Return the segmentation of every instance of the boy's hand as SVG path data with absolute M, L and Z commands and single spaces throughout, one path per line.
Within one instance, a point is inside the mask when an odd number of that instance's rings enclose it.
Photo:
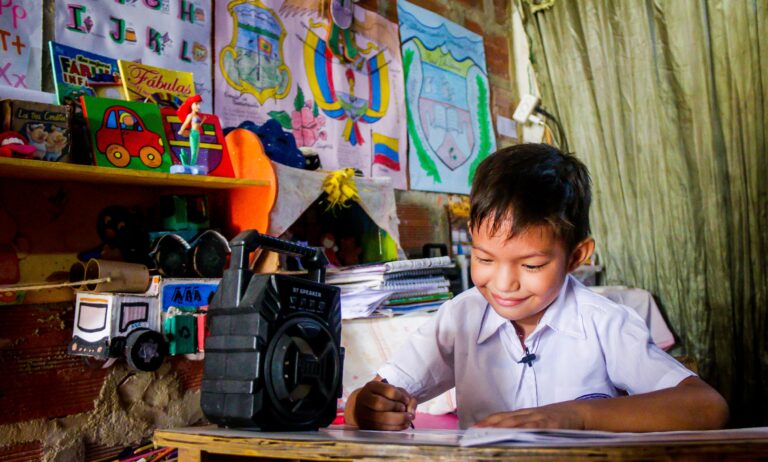
M 496 413 L 492 414 L 478 422 L 473 426 L 478 427 L 499 427 L 512 428 L 585 429 L 584 420 L 577 405 L 572 402 L 565 402 L 534 408 L 521 409 L 516 411 Z
M 363 429 L 386 430 L 402 430 L 410 426 L 415 416 L 417 400 L 403 389 L 374 379 L 358 391 L 354 411 L 354 417 L 359 428 Z

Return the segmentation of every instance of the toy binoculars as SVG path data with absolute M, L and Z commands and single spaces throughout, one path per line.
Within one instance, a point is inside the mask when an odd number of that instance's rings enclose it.
M 179 235 L 171 233 L 162 235 L 154 241 L 150 255 L 155 264 L 155 268 L 163 277 L 183 277 L 187 276 L 209 278 L 220 278 L 224 271 L 230 251 L 229 243 L 221 234 L 213 230 L 206 230 L 189 243 Z

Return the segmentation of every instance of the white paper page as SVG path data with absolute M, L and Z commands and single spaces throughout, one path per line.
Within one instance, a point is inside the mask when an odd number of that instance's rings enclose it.
M 460 441 L 460 446 L 466 447 L 484 445 L 516 445 L 577 446 L 606 445 L 617 446 L 626 445 L 671 442 L 688 442 L 730 440 L 743 440 L 768 439 L 768 427 L 757 427 L 727 430 L 655 432 L 643 433 L 627 433 L 592 431 L 566 430 L 509 429 L 499 428 L 469 428 Z
M 369 291 L 352 294 L 346 294 L 342 293 L 341 298 L 341 303 L 342 319 L 351 319 L 359 317 L 365 317 L 369 315 L 385 301 L 390 296 L 391 292 L 387 291 Z

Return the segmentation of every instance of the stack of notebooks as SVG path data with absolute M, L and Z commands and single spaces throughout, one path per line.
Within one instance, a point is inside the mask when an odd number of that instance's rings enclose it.
M 388 315 L 413 311 L 435 309 L 446 300 L 452 297 L 449 287 L 449 282 L 445 275 L 445 269 L 455 266 L 449 256 L 395 261 L 383 263 L 359 265 L 329 271 L 326 277 L 326 283 L 335 285 L 341 288 L 341 297 L 342 319 L 348 319 L 378 315 Z

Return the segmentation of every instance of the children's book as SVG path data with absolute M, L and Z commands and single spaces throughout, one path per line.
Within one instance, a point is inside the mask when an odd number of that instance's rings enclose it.
M 190 146 L 189 137 L 177 134 L 183 122 L 178 117 L 175 109 L 167 108 L 161 108 L 162 121 L 165 135 L 169 142 L 169 148 L 174 165 L 171 169 L 172 174 L 177 170 L 181 173 L 189 173 L 189 167 L 196 167 L 199 173 L 215 176 L 233 178 L 234 171 L 218 116 L 210 114 L 199 114 L 203 121 L 203 132 L 200 137 L 200 144 L 195 166 L 190 166 Z
M 35 148 L 32 158 L 60 162 L 70 162 L 70 120 L 71 110 L 68 106 L 49 104 L 12 99 L 2 100 L 0 109 L 3 131 L 14 131 L 25 136 L 29 144 Z
M 118 59 L 118 64 L 123 83 L 123 91 L 124 99 L 132 101 L 151 102 L 162 107 L 176 108 L 182 104 L 186 98 L 195 94 L 193 75 L 191 72 L 176 71 Z
M 117 60 L 87 51 L 50 41 L 49 48 L 51 57 L 56 95 L 59 104 L 66 105 L 73 105 L 76 113 L 81 112 L 80 101 L 80 96 L 87 95 L 118 99 L 122 99 L 122 85 Z
M 82 96 L 82 107 L 91 138 L 93 152 L 94 164 L 100 166 L 145 170 L 163 172 L 169 172 L 172 164 L 171 156 L 166 151 L 167 141 L 164 134 L 159 107 L 155 104 L 125 101 L 89 96 Z

